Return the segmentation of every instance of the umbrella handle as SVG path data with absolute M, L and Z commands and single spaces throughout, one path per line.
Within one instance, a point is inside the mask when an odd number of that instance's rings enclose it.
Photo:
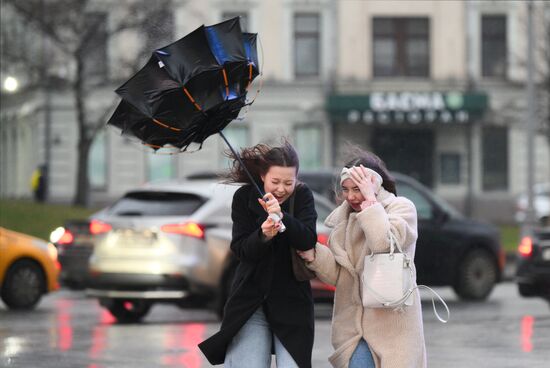
M 253 177 L 244 164 L 240 156 L 229 142 L 221 130 L 218 132 L 232 152 L 243 168 L 245 172 L 249 178 L 252 184 L 256 189 L 260 195 L 262 199 L 265 195 L 256 182 Z M 269 217 L 276 222 L 280 222 L 282 217 L 276 214 L 271 214 Z M 283 232 L 287 229 L 281 221 L 281 227 L 278 232 Z

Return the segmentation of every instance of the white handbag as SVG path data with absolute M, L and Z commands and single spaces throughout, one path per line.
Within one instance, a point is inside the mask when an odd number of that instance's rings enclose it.
M 403 252 L 394 235 L 390 231 L 389 235 L 390 243 L 390 252 L 366 255 L 364 261 L 364 268 L 361 276 L 362 280 L 362 302 L 364 307 L 371 308 L 386 308 L 397 309 L 412 305 L 414 300 L 413 290 L 421 287 L 429 290 L 441 301 L 447 312 L 447 320 L 442 319 L 437 312 L 434 299 L 432 298 L 433 309 L 437 318 L 444 323 L 448 321 L 450 313 L 446 304 L 442 298 L 432 289 L 424 285 L 416 286 L 414 280 L 413 266 L 411 261 L 407 254 Z

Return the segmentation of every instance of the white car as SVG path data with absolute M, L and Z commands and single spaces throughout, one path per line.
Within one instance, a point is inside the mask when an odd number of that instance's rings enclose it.
M 535 212 L 535 217 L 538 223 L 543 224 L 550 225 L 550 183 L 541 183 L 535 185 L 533 188 L 534 195 L 533 200 L 533 204 Z M 527 193 L 522 193 L 517 200 L 517 208 L 515 218 L 518 223 L 522 223 L 526 220 L 527 201 L 528 203 Z
M 236 263 L 229 248 L 232 227 L 231 212 L 232 196 L 239 186 L 221 184 L 211 181 L 194 180 L 153 183 L 128 192 L 111 206 L 92 216 L 95 226 L 100 226 L 106 231 L 96 238 L 94 249 L 89 261 L 90 287 L 87 291 L 88 295 L 98 298 L 102 306 L 106 308 L 121 322 L 136 322 L 145 316 L 154 302 L 172 302 L 182 306 L 212 306 L 221 315 Z M 315 195 L 315 203 L 318 214 L 318 234 L 320 242 L 326 241 L 329 232 L 322 223 L 335 206 L 320 195 Z M 315 282 L 312 286 L 323 294 L 332 292 L 327 285 Z

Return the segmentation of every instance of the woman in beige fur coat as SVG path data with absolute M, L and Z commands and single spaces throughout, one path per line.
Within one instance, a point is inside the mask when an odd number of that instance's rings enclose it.
M 335 352 L 328 358 L 335 368 L 419 368 L 426 367 L 426 356 L 419 291 L 415 289 L 413 304 L 400 310 L 364 308 L 361 301 L 362 289 L 360 280 L 365 254 L 389 251 L 389 231 L 393 234 L 410 259 L 414 259 L 417 231 L 417 214 L 414 204 L 407 198 L 396 196 L 395 183 L 381 159 L 369 152 L 362 152 L 360 156 L 349 162 L 342 171 L 340 179 L 343 203 L 331 213 L 324 223 L 332 229 L 327 247 L 317 244 L 315 249 L 299 253 L 310 269 L 314 270 L 321 280 L 336 287 L 332 323 L 332 342 Z M 416 271 L 413 266 L 415 280 Z

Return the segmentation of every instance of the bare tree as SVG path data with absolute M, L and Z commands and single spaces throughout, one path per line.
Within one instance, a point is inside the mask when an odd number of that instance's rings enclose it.
M 110 41 L 122 34 L 134 31 L 146 31 L 151 28 L 152 20 L 161 21 L 158 14 L 166 15 L 166 10 L 170 8 L 170 0 L 156 1 L 143 0 L 109 1 L 87 0 L 4 0 L 1 7 L 7 7 L 22 20 L 20 27 L 32 30 L 38 36 L 34 39 L 21 39 L 21 32 L 7 30 L 2 25 L 2 59 L 15 65 L 23 65 L 26 71 L 27 85 L 48 88 L 59 86 L 69 89 L 74 99 L 78 137 L 77 179 L 73 204 L 78 205 L 87 205 L 89 195 L 88 158 L 92 143 L 116 105 L 118 99 L 114 97 L 112 102 L 100 109 L 91 107 L 89 96 L 96 89 L 102 87 L 112 87 L 106 48 Z M 138 48 L 129 61 L 119 56 L 118 66 L 126 63 L 127 76 L 140 65 L 144 62 L 145 47 L 151 47 L 151 42 L 143 42 L 142 49 Z M 55 59 L 60 60 L 65 67 L 61 73 L 51 69 Z M 157 29 L 162 29 L 162 25 L 156 25 Z

